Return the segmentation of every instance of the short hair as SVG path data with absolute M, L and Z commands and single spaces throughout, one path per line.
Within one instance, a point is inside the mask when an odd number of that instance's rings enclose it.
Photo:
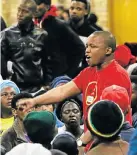
M 81 115 L 81 118 L 83 116 L 83 112 L 82 101 L 81 101 L 76 97 L 72 97 L 74 98 L 68 98 L 64 100 L 57 106 L 56 110 L 56 114 L 59 120 L 61 120 L 62 116 L 62 112 L 65 106 L 70 102 L 71 102 L 77 105 L 80 111 Z
M 41 95 L 47 92 L 47 90 L 42 90 L 35 94 L 34 97 L 37 97 L 37 96 Z M 53 106 L 53 111 L 55 109 L 55 104 L 52 104 L 52 103 L 51 104 L 48 104 L 48 105 L 52 105 Z M 42 104 L 41 106 L 45 104 Z M 46 105 L 47 105 L 47 104 Z
M 85 9 L 87 10 L 89 6 L 88 1 L 86 0 L 70 0 L 73 2 L 74 1 L 81 2 L 85 4 Z
M 26 98 L 33 98 L 33 96 L 31 94 L 27 93 L 20 93 L 16 95 L 15 95 L 12 100 L 11 105 L 12 108 L 15 109 L 16 109 L 16 104 L 18 100 Z
M 37 6 L 34 0 L 21 0 L 20 6 L 21 5 L 23 7 L 27 8 L 29 10 L 34 13 L 35 11 L 36 13 L 37 7 Z
M 112 48 L 112 52 L 114 52 L 116 48 L 116 40 L 114 36 L 112 35 L 113 34 L 107 31 L 96 31 L 94 32 L 90 35 L 101 36 L 104 38 L 105 42 L 105 43 L 108 47 Z
M 51 5 L 51 0 L 33 0 L 35 1 L 37 5 L 39 5 L 43 3 L 47 5 Z

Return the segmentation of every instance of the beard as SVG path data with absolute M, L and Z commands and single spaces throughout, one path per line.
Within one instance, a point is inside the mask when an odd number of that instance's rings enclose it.
M 70 17 L 71 20 L 76 24 L 82 19 L 78 17 Z

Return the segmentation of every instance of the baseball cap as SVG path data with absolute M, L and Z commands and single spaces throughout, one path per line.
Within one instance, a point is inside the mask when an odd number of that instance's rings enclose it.
M 128 111 L 126 110 L 130 107 L 130 103 L 129 96 L 127 90 L 123 87 L 116 85 L 111 85 L 113 86 L 106 87 L 102 92 L 101 98 L 99 99 L 104 100 L 109 100 L 114 102 L 119 105 L 123 112 Z

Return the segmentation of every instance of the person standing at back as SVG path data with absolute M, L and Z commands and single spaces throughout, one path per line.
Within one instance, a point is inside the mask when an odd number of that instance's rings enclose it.
M 84 45 L 77 35 L 64 21 L 57 18 L 56 17 L 56 11 L 55 7 L 51 5 L 51 0 L 33 0 L 36 2 L 37 6 L 37 13 L 34 22 L 48 32 L 48 59 L 46 62 L 46 64 L 49 70 L 48 74 L 51 78 L 52 80 L 58 76 L 67 75 L 72 78 L 76 75 L 77 69 L 84 55 L 85 48 Z
M 13 26 L 10 27 L 1 32 L 1 36 L 0 40 L 1 46 L 1 55 L 3 56 L 6 63 L 10 60 L 13 64 L 12 68 L 13 70 L 13 74 L 11 78 L 18 86 L 20 88 L 21 92 L 25 92 L 34 93 L 41 89 L 42 86 L 47 84 L 49 80 L 47 76 L 47 70 L 45 62 L 46 62 L 47 56 L 47 32 L 35 26 L 32 20 L 33 17 L 36 12 L 36 3 L 32 0 L 21 0 L 21 2 L 19 5 L 17 13 L 17 25 Z M 4 65 L 4 61 L 2 65 L 3 66 Z

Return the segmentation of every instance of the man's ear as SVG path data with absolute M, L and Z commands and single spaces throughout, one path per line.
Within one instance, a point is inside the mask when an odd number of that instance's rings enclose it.
M 106 54 L 106 56 L 108 56 L 112 54 L 112 48 L 111 47 L 107 47 L 106 51 L 107 49 Z
M 12 107 L 12 113 L 15 118 L 17 116 L 17 112 L 15 108 L 14 110 Z

